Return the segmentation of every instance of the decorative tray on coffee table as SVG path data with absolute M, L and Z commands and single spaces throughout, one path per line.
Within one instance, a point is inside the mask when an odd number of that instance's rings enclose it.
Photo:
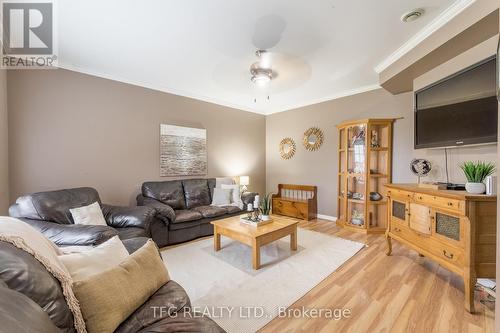
M 244 224 L 256 227 L 262 226 L 270 223 L 274 221 L 272 220 L 273 219 L 265 220 L 250 218 L 246 216 L 240 216 L 240 222 Z

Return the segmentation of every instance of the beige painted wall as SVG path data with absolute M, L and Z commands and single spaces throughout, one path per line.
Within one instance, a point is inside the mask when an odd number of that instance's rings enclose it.
M 446 181 L 446 174 L 444 149 L 413 149 L 414 124 L 413 113 L 413 92 L 394 96 L 383 90 L 377 90 L 272 115 L 266 118 L 267 128 L 267 191 L 276 191 L 278 183 L 294 183 L 314 185 L 318 186 L 318 214 L 337 216 L 337 187 L 338 179 L 334 176 L 338 171 L 338 157 L 336 151 L 338 144 L 338 133 L 334 126 L 344 121 L 353 119 L 391 117 L 405 117 L 396 122 L 394 130 L 393 182 L 416 182 L 416 178 L 409 172 L 409 162 L 414 158 L 426 158 L 432 163 L 433 169 L 426 181 Z M 492 55 L 496 52 L 498 37 L 494 37 L 482 43 L 415 79 L 414 86 L 417 90 L 463 69 Z M 496 145 L 454 148 L 448 150 L 448 173 L 450 182 L 465 183 L 465 178 L 458 165 L 467 160 L 475 160 L 496 161 L 498 154 Z M 301 144 L 302 134 L 309 126 L 318 126 L 325 131 L 325 144 L 318 152 L 307 152 Z M 278 143 L 286 136 L 292 137 L 297 143 L 297 152 L 295 157 L 286 161 L 280 159 L 278 152 Z
M 408 165 L 413 156 L 413 117 L 412 108 L 413 98 L 411 93 L 394 96 L 382 89 L 373 91 L 309 106 L 268 116 L 266 120 L 267 141 L 267 191 L 276 191 L 279 183 L 305 184 L 318 186 L 318 213 L 323 215 L 337 216 L 337 186 L 338 158 L 337 154 L 338 142 L 338 132 L 335 125 L 347 120 L 367 118 L 405 117 L 395 123 L 394 153 L 398 161 L 393 176 L 396 182 L 410 182 L 416 180 L 410 173 Z M 324 145 L 316 152 L 306 151 L 301 142 L 304 131 L 311 126 L 318 126 L 325 132 Z M 281 139 L 288 136 L 293 138 L 297 145 L 297 152 L 291 160 L 282 160 L 279 155 L 278 146 Z
M 6 82 L 7 72 L 4 70 L 0 70 L 0 215 L 6 215 L 9 203 L 9 185 L 8 162 L 8 124 L 7 101 L 7 89 Z
M 65 70 L 41 70 L 37 71 L 12 71 L 8 72 L 10 171 L 11 202 L 24 193 L 80 186 L 92 186 L 98 189 L 104 202 L 115 204 L 128 204 L 133 203 L 143 181 L 167 179 L 159 177 L 159 132 L 161 123 L 180 125 L 207 129 L 208 163 L 208 176 L 228 176 L 249 175 L 251 180 L 250 190 L 265 192 L 265 120 L 264 116 L 212 104 Z
M 288 183 L 314 185 L 318 186 L 318 214 L 337 217 L 337 192 L 338 180 L 335 175 L 338 171 L 338 157 L 336 151 L 338 147 L 338 132 L 335 125 L 347 120 L 370 118 L 405 117 L 396 121 L 394 127 L 393 182 L 416 182 L 417 178 L 409 171 L 409 163 L 414 158 L 427 158 L 434 167 L 426 181 L 446 181 L 445 160 L 444 149 L 414 149 L 413 93 L 407 93 L 394 96 L 384 90 L 380 89 L 373 91 L 271 115 L 266 118 L 267 166 L 267 191 L 276 191 L 278 183 Z M 487 146 L 455 148 L 448 150 L 448 169 L 450 182 L 465 183 L 465 178 L 458 165 L 467 160 L 477 160 L 496 161 L 498 155 L 496 144 Z M 303 132 L 310 126 L 318 126 L 325 132 L 325 143 L 317 152 L 307 152 L 301 143 Z M 278 146 L 281 139 L 288 136 L 292 137 L 297 143 L 297 153 L 291 160 L 282 160 L 279 155 Z

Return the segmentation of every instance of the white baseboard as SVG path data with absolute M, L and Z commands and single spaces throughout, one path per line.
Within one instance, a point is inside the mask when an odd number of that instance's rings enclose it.
M 317 218 L 331 221 L 335 222 L 337 221 L 337 217 L 325 215 L 319 214 L 317 214 Z

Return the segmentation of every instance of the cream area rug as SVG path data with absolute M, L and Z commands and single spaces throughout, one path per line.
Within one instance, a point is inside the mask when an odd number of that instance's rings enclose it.
M 208 315 L 229 333 L 252 333 L 263 327 L 280 313 L 304 295 L 364 247 L 364 244 L 320 233 L 298 228 L 298 251 L 291 251 L 289 236 L 261 248 L 261 260 L 262 268 L 256 271 L 252 269 L 251 248 L 222 236 L 222 249 L 215 253 L 213 249 L 213 239 L 206 239 L 163 250 L 162 255 L 172 279 L 184 287 L 192 300 L 193 309 Z

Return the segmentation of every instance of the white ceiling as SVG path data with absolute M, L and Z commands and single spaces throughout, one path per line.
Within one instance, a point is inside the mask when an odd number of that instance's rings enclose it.
M 141 0 L 65 0 L 58 2 L 59 59 L 61 67 L 176 94 L 195 98 L 258 113 L 269 114 L 372 89 L 377 86 L 378 76 L 374 68 L 388 58 L 392 59 L 398 55 L 393 53 L 421 30 L 427 31 L 446 15 L 446 9 L 463 1 L 443 0 L 320 0 L 313 1 L 297 0 Z M 268 48 L 272 53 L 272 67 L 279 75 L 263 89 L 250 82 L 249 66 L 257 60 L 254 53 L 257 48 Z M 415 22 L 403 24 L 400 20 L 401 14 L 415 8 L 425 8 L 426 14 Z

